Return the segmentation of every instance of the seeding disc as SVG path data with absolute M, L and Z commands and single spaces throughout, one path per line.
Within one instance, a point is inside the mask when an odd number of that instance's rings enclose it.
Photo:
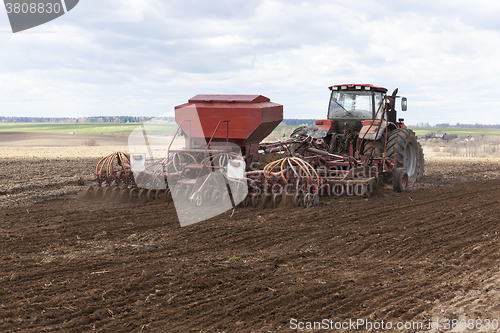
M 313 202 L 313 194 L 309 193 L 307 193 L 304 197 L 304 205 L 306 208 L 310 208 L 312 206 Z
M 261 199 L 261 195 L 259 194 L 256 193 L 252 194 L 252 200 L 251 198 L 252 205 L 255 209 L 259 204 Z
M 189 199 L 190 189 L 189 187 L 182 187 L 184 188 L 180 188 L 177 192 L 176 200 L 185 201 L 186 201 Z
M 291 204 L 294 204 L 293 199 L 294 201 L 294 195 L 293 193 L 289 193 L 285 192 L 286 193 L 283 193 L 282 201 L 282 205 L 283 205 L 287 206 Z
M 195 196 L 194 201 L 195 205 L 198 207 L 202 206 L 203 202 L 204 204 L 203 197 L 202 193 L 198 192 L 197 192 Z
M 138 198 L 141 200 L 147 200 L 147 195 L 148 189 L 143 189 L 143 188 L 139 190 L 138 194 Z
M 248 207 L 252 205 L 252 196 L 251 194 L 247 194 L 247 195 L 243 201 L 243 205 L 244 207 Z
M 333 187 L 333 193 L 337 196 L 342 196 L 344 193 L 344 186 L 341 184 L 335 184 Z
M 174 193 L 172 195 L 173 199 L 177 201 L 177 200 L 181 200 L 182 195 L 184 191 L 185 190 L 181 187 L 177 187 L 179 188 L 175 189 Z
M 262 208 L 266 208 L 270 202 L 272 205 L 272 197 L 273 195 L 269 193 L 265 193 L 261 196 L 260 201 L 261 199 L 260 206 Z
M 283 194 L 278 193 L 274 193 L 272 199 L 273 205 L 276 209 L 279 206 L 282 201 L 283 195 Z
M 297 207 L 302 207 L 304 203 L 303 201 L 303 197 L 301 193 L 299 192 L 297 192 L 293 197 L 293 201 Z
M 207 188 L 205 189 L 204 190 L 202 194 L 202 198 L 203 202 L 207 202 L 206 203 L 211 201 L 211 199 L 212 191 Z
M 83 198 L 86 199 L 91 199 L 93 197 L 94 193 L 94 187 L 92 186 L 90 186 L 86 188 L 83 193 Z
M 222 197 L 222 201 L 224 205 L 224 206 L 229 205 L 231 205 L 231 201 L 230 199 L 229 192 L 226 191 L 223 195 Z
M 236 191 L 236 193 L 233 192 L 233 197 L 235 205 L 239 205 L 241 203 L 244 207 L 244 201 L 246 197 L 247 193 L 243 191 Z
M 123 188 L 122 190 L 121 188 L 120 196 L 120 200 L 124 202 L 128 200 L 129 199 L 129 195 L 130 191 L 128 188 Z
M 101 187 L 96 187 L 96 189 L 94 191 L 94 197 L 97 198 L 101 198 L 103 195 L 103 188 Z
M 120 192 L 120 188 L 116 186 L 114 186 L 111 191 L 110 198 L 114 200 L 118 199 L 119 197 Z
M 161 190 L 157 190 L 156 193 L 155 199 L 159 201 L 165 201 L 166 195 L 166 190 L 160 189 Z
M 221 193 L 218 189 L 214 190 L 211 196 L 211 200 L 213 204 L 220 204 L 221 200 Z
M 366 194 L 366 185 L 362 184 L 356 184 L 354 187 L 354 193 L 358 196 L 365 196 Z
M 138 197 L 139 191 L 137 188 L 131 188 L 129 192 L 129 198 L 131 201 L 135 201 Z
M 109 186 L 107 186 L 102 188 L 102 197 L 104 198 L 108 198 L 111 194 L 112 188 Z
M 156 191 L 158 190 L 154 189 L 149 189 L 147 192 L 146 197 L 147 201 L 154 201 L 156 197 Z
M 313 206 L 315 207 L 319 205 L 320 199 L 318 194 L 316 193 L 313 198 L 312 205 Z

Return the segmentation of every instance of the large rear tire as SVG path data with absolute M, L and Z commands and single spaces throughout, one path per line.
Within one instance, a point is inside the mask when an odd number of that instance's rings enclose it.
M 273 162 L 283 158 L 283 154 L 279 153 L 269 153 L 261 156 L 258 161 L 257 168 L 257 169 L 262 170 L 263 170 L 266 165 Z
M 308 127 L 309 126 L 300 126 L 302 127 L 295 128 L 290 136 L 292 138 L 296 138 L 296 139 L 300 138 L 307 137 Z
M 396 168 L 404 168 L 407 174 L 409 182 L 414 182 L 422 178 L 424 166 L 423 155 L 422 149 L 417 141 L 415 134 L 412 130 L 406 128 L 404 129 L 399 129 L 392 131 L 389 135 L 387 145 L 387 158 L 393 159 L 396 154 Z
M 417 182 L 423 179 L 424 174 L 424 170 L 425 160 L 423 150 L 420 144 L 421 143 L 418 143 L 418 147 L 419 153 L 420 161 L 417 178 L 416 180 Z
M 363 151 L 363 155 L 367 156 L 369 155 L 373 157 L 378 156 L 376 157 L 381 157 L 383 154 L 384 147 L 384 143 L 380 140 L 373 141 L 371 140 L 366 140 L 364 144 Z M 372 152 L 372 148 L 375 143 L 375 149 L 374 147 Z

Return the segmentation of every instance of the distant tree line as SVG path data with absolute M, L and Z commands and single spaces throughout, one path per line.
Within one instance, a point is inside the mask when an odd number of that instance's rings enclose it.
M 0 122 L 7 123 L 143 123 L 149 121 L 159 120 L 162 121 L 175 122 L 175 117 L 151 117 L 139 116 L 141 117 L 133 116 L 105 116 L 83 117 L 79 118 L 55 117 L 8 117 L 0 116 Z M 316 119 L 284 119 L 281 124 L 298 126 L 303 125 L 313 125 Z
M 441 124 L 436 124 L 435 128 L 436 127 L 442 127 L 461 128 L 493 128 L 497 129 L 500 128 L 500 124 L 478 124 L 480 123 L 472 124 L 462 124 L 458 123 L 454 125 L 446 124 L 448 123 L 445 123 Z
M 59 117 L 8 117 L 0 116 L 0 122 L 7 123 L 142 123 L 156 120 L 160 121 L 175 122 L 175 117 L 157 117 L 135 116 L 100 116 L 75 118 Z M 422 122 L 410 127 L 427 127 L 450 128 L 491 128 L 500 129 L 500 124 L 463 124 L 457 123 L 454 125 L 447 123 L 441 123 L 434 126 Z M 298 126 L 305 125 L 313 125 L 316 119 L 284 119 L 281 124 L 286 125 Z
M 6 117 L 0 116 L 0 122 L 7 123 L 142 123 L 153 120 L 157 120 L 173 122 L 175 121 L 174 117 L 150 117 L 138 116 L 140 117 L 132 116 L 97 116 L 93 117 L 71 118 L 64 118 L 28 117 Z
M 448 123 L 440 123 L 433 126 L 428 123 L 417 123 L 417 125 L 413 125 L 409 127 L 427 127 L 448 128 L 493 128 L 498 129 L 500 128 L 500 124 L 477 124 L 479 123 L 473 124 L 463 124 L 457 123 L 454 125 L 452 125 Z

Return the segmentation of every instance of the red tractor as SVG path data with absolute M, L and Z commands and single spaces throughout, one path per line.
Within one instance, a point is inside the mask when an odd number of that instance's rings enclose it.
M 310 136 L 314 138 L 323 138 L 330 152 L 334 154 L 349 154 L 357 158 L 361 155 L 376 157 L 385 157 L 391 159 L 396 159 L 396 168 L 405 168 L 409 182 L 419 181 L 423 177 L 424 169 L 424 158 L 423 151 L 417 140 L 414 132 L 406 127 L 402 118 L 398 119 L 395 105 L 398 88 L 388 97 L 386 88 L 374 86 L 369 84 L 344 84 L 329 87 L 331 94 L 328 111 L 327 119 L 316 121 L 314 126 L 297 128 L 292 134 L 292 138 Z M 401 111 L 407 111 L 407 98 L 401 97 Z M 388 181 L 390 177 L 385 176 L 383 180 Z

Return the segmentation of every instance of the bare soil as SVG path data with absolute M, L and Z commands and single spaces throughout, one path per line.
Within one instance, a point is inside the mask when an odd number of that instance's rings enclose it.
M 474 159 L 428 159 L 425 180 L 401 195 L 388 188 L 380 188 L 373 198 L 341 197 L 323 197 L 318 208 L 263 209 L 247 208 L 225 213 L 210 220 L 180 228 L 172 203 L 130 203 L 86 201 L 77 198 L 80 176 L 86 185 L 91 177 L 97 158 L 42 158 L 36 156 L 1 160 L 0 168 L 0 332 L 91 332 L 288 332 L 291 318 L 307 321 L 363 319 L 395 322 L 440 320 L 441 330 L 444 319 L 500 319 L 499 242 L 500 185 L 498 160 Z

